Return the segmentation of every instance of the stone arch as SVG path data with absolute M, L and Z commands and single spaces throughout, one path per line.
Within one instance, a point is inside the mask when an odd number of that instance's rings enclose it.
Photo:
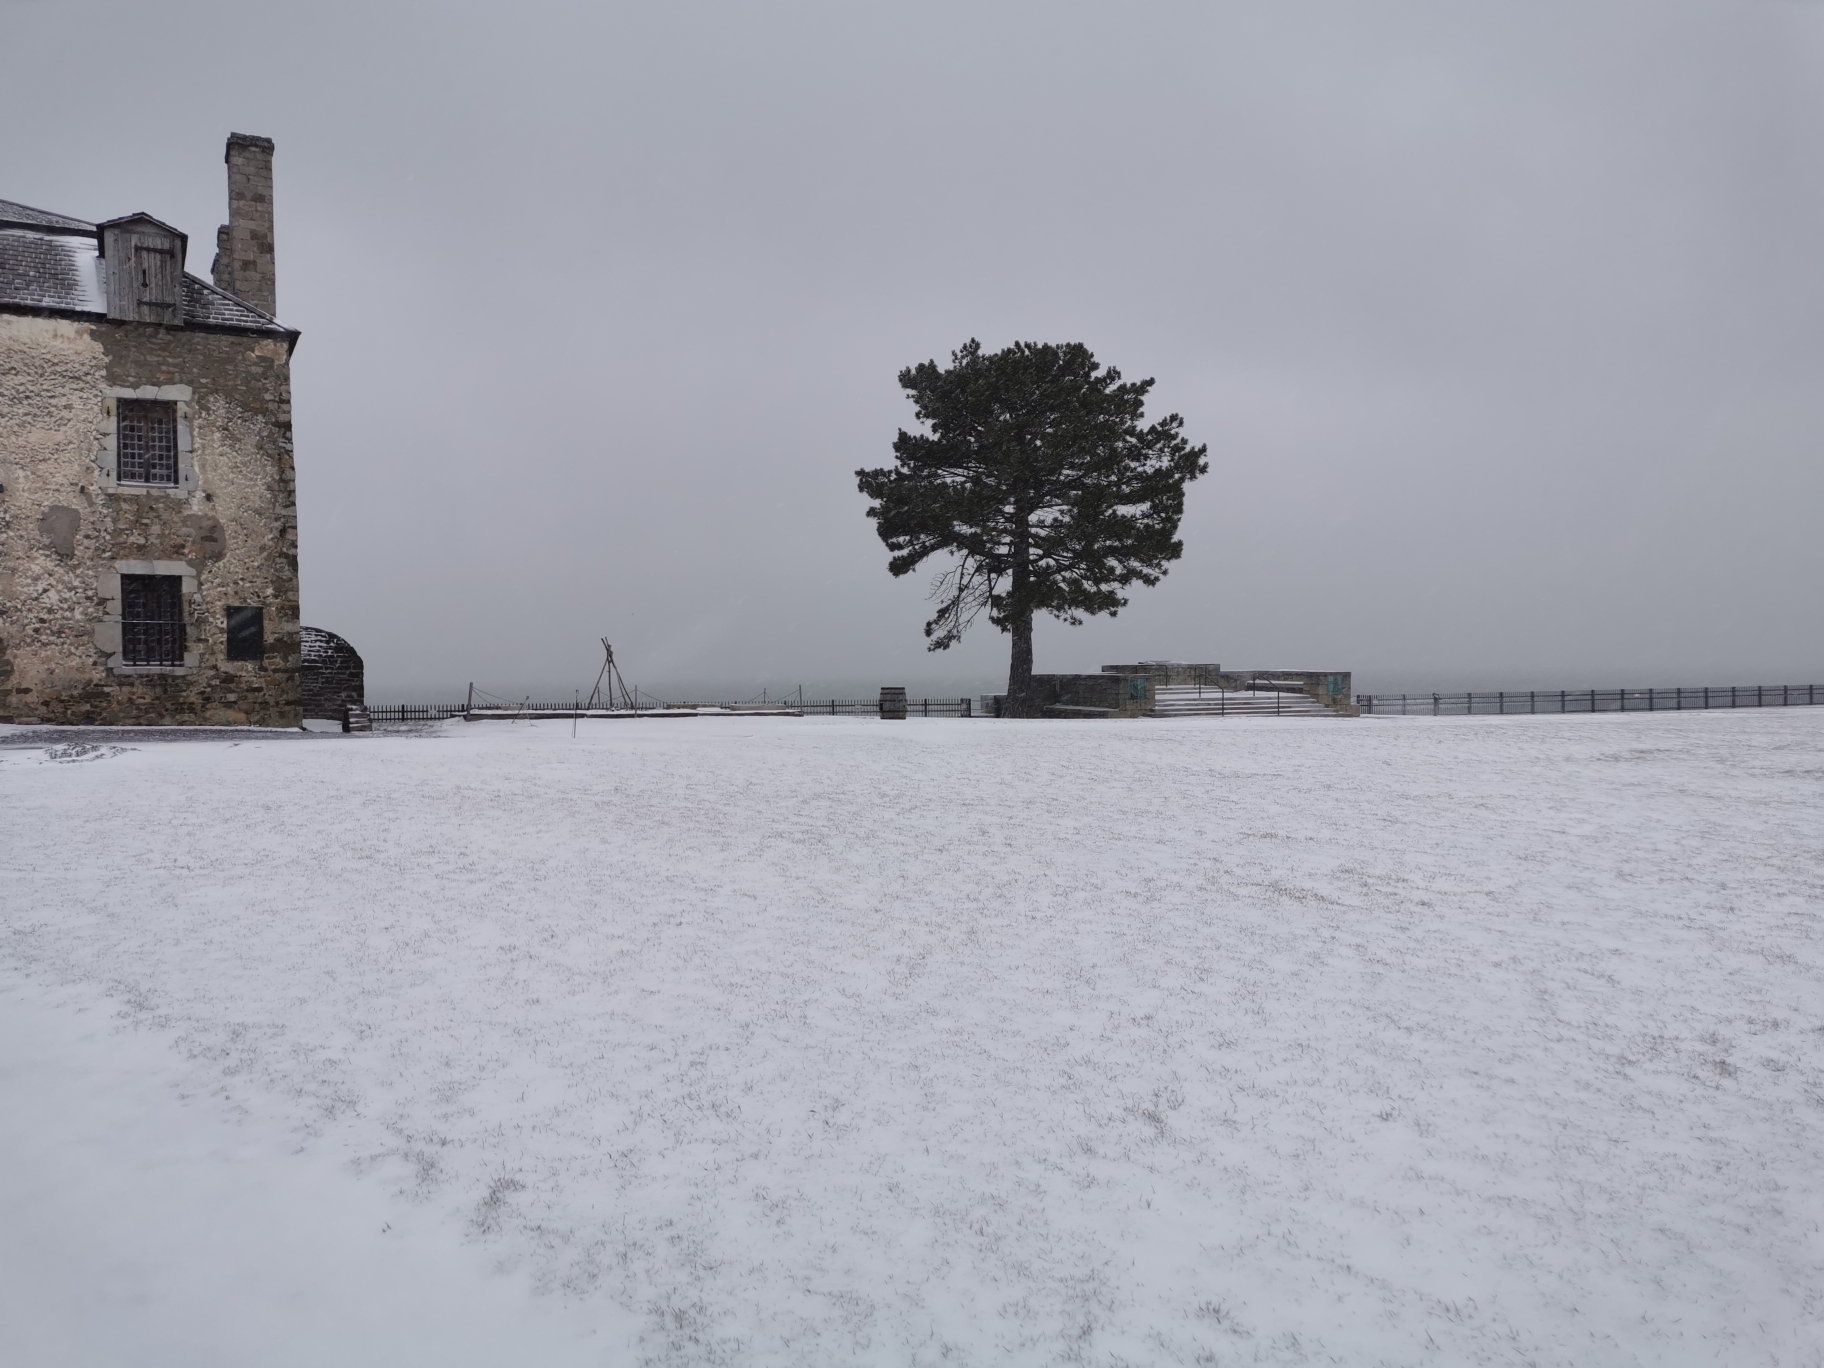
M 342 721 L 347 705 L 365 706 L 364 662 L 351 644 L 337 634 L 305 625 L 300 630 L 304 704 L 303 715 L 305 719 Z

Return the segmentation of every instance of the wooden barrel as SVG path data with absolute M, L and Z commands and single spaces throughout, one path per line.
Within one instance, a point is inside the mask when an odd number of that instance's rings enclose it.
M 908 715 L 907 696 L 905 687 L 883 686 L 880 691 L 879 714 L 882 719 L 893 720 L 905 720 Z

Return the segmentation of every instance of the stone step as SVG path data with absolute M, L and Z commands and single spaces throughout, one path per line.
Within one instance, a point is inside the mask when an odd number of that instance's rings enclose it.
M 1163 686 L 1156 689 L 1154 704 L 1149 715 L 1155 717 L 1212 716 L 1333 716 L 1338 715 L 1304 692 L 1244 691 L 1225 691 L 1193 686 Z

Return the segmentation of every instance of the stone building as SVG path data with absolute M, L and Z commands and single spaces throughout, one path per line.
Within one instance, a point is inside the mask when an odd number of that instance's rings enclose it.
M 0 200 L 0 721 L 299 725 L 302 706 L 296 514 L 289 362 L 300 334 L 277 321 L 270 139 L 235 134 L 227 142 L 229 221 L 218 231 L 212 283 L 186 271 L 187 235 L 143 212 L 96 224 Z

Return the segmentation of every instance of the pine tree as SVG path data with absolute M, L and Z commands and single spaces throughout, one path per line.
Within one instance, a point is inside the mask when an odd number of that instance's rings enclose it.
M 896 577 L 905 575 L 936 554 L 955 557 L 931 589 L 939 608 L 923 629 L 933 652 L 952 646 L 985 607 L 992 623 L 1012 635 L 1007 711 L 1014 716 L 1034 715 L 1032 622 L 1039 611 L 1078 626 L 1086 615 L 1115 613 L 1129 601 L 1119 592 L 1135 582 L 1154 586 L 1184 549 L 1177 537 L 1187 482 L 1208 471 L 1207 448 L 1188 444 L 1176 413 L 1142 427 L 1144 402 L 1154 380 L 1124 383 L 1118 369 L 1102 368 L 1084 345 L 1020 343 L 987 355 L 973 339 L 943 369 L 933 360 L 903 370 L 898 377 L 927 433 L 898 432 L 894 466 L 855 472 Z

